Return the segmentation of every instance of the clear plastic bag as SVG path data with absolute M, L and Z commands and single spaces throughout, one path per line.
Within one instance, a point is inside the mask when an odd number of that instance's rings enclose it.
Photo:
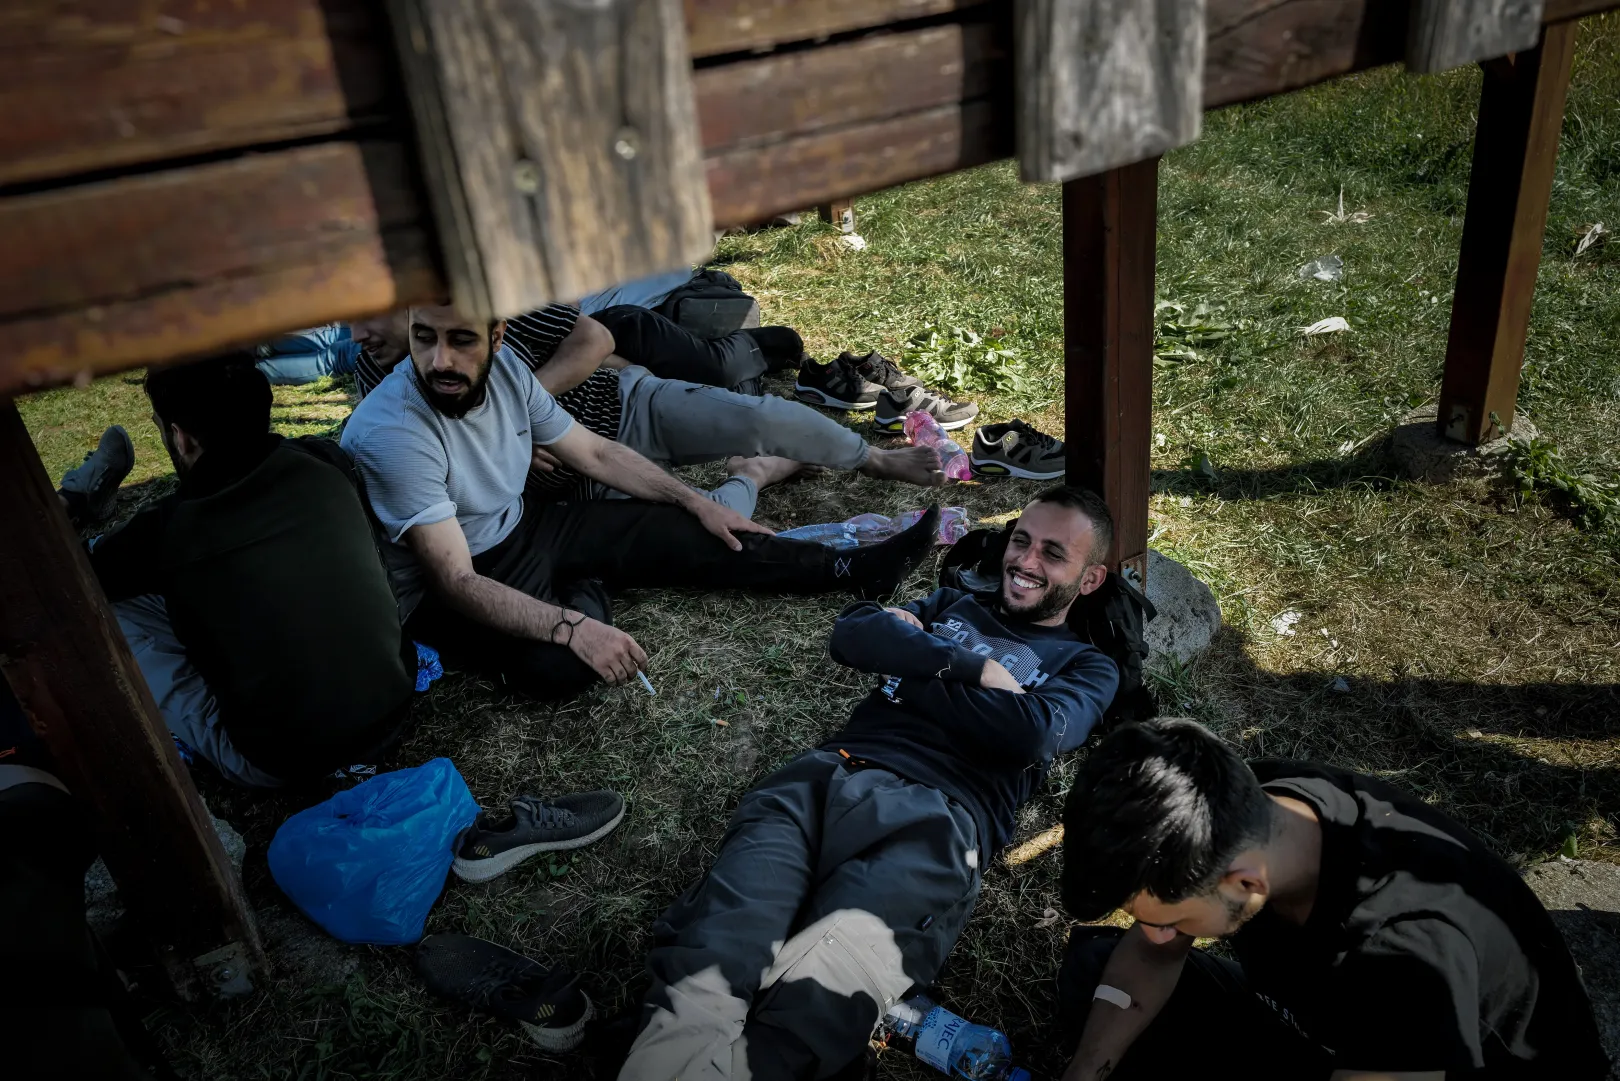
M 330 934 L 345 942 L 390 945 L 413 943 L 420 939 L 427 915 L 443 889 L 458 835 L 474 821 L 480 809 L 450 759 L 438 758 L 416 767 L 381 774 L 290 817 L 278 830 L 269 847 L 268 860 L 274 881 L 302 912 Z

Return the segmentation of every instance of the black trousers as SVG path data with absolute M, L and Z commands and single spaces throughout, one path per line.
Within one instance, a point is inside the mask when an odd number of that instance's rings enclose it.
M 671 505 L 629 499 L 547 504 L 529 497 L 519 524 L 499 545 L 473 558 L 475 571 L 533 597 L 575 609 L 603 622 L 612 622 L 605 588 L 682 587 L 705 589 L 749 589 L 809 593 L 861 587 L 863 564 L 877 549 L 840 553 L 821 545 L 754 534 L 742 535 L 743 551 L 735 553 L 684 510 Z M 436 648 L 452 665 L 482 672 L 519 694 L 546 699 L 569 697 L 598 682 L 597 674 L 567 647 L 506 634 L 459 614 L 430 591 L 407 622 L 407 634 Z
M 660 377 L 732 389 L 756 379 L 767 371 L 767 361 L 754 338 L 744 330 L 713 340 L 697 336 L 657 312 L 631 305 L 618 305 L 596 312 L 591 316 L 614 334 L 616 354 L 633 364 L 641 365 Z
M 1263 1081 L 1326 1081 L 1335 1067 L 1325 1051 L 1289 1024 L 1250 988 L 1240 966 L 1197 949 L 1191 951 L 1177 986 L 1161 1013 L 1149 1024 L 1109 1076 L 1110 1081 L 1154 1081 L 1165 1078 L 1214 1076 L 1213 1065 L 1225 1059 L 1244 1062 L 1243 1077 Z M 1113 927 L 1082 927 L 1072 932 L 1059 979 L 1059 1038 L 1068 1048 L 1076 1047 L 1090 1009 L 1112 1010 L 1117 1007 L 1091 1000 L 1105 966 L 1123 932 Z

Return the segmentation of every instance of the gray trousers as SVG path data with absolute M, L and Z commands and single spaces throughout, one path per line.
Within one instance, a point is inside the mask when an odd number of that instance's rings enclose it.
M 972 815 L 937 789 L 911 783 L 882 769 L 852 767 L 831 751 L 812 751 L 795 759 L 742 798 L 711 870 L 655 923 L 648 967 L 654 981 L 642 1008 L 642 1027 L 619 1077 L 621 1081 L 729 1081 L 826 1078 L 860 1056 L 879 1018 L 914 985 L 933 982 L 972 910 L 981 883 L 976 828 Z
M 218 706 L 214 694 L 190 660 L 171 625 L 162 596 L 146 595 L 114 603 L 116 618 L 169 730 L 201 757 L 216 767 L 226 779 L 251 787 L 280 787 L 283 781 L 252 764 L 235 748 L 220 722 Z
M 754 396 L 690 382 L 661 378 L 638 366 L 629 366 L 620 375 L 621 417 L 618 441 L 660 465 L 674 467 L 712 462 L 735 456 L 772 455 L 841 470 L 856 470 L 866 463 L 871 448 L 860 435 L 809 406 L 772 395 Z M 746 517 L 752 517 L 759 496 L 753 480 L 733 476 L 708 495 Z

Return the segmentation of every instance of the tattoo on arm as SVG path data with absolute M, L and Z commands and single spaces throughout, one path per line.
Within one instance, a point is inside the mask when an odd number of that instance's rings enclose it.
M 1114 1064 L 1112 1060 L 1104 1062 L 1098 1069 L 1094 1075 L 1095 1081 L 1104 1081 L 1113 1072 Z

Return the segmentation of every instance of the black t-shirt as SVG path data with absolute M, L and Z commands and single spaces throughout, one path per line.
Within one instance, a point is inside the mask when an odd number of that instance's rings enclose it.
M 1250 764 L 1267 792 L 1312 805 L 1322 822 L 1322 871 L 1312 912 L 1303 927 L 1264 909 L 1232 941 L 1253 988 L 1288 1020 L 1331 1052 L 1336 1070 L 1444 1071 L 1447 1079 L 1550 1078 L 1568 1081 L 1605 1078 L 1608 1069 L 1588 999 L 1560 934 L 1539 901 L 1518 874 L 1464 827 L 1410 795 L 1373 778 L 1311 763 L 1264 759 Z

